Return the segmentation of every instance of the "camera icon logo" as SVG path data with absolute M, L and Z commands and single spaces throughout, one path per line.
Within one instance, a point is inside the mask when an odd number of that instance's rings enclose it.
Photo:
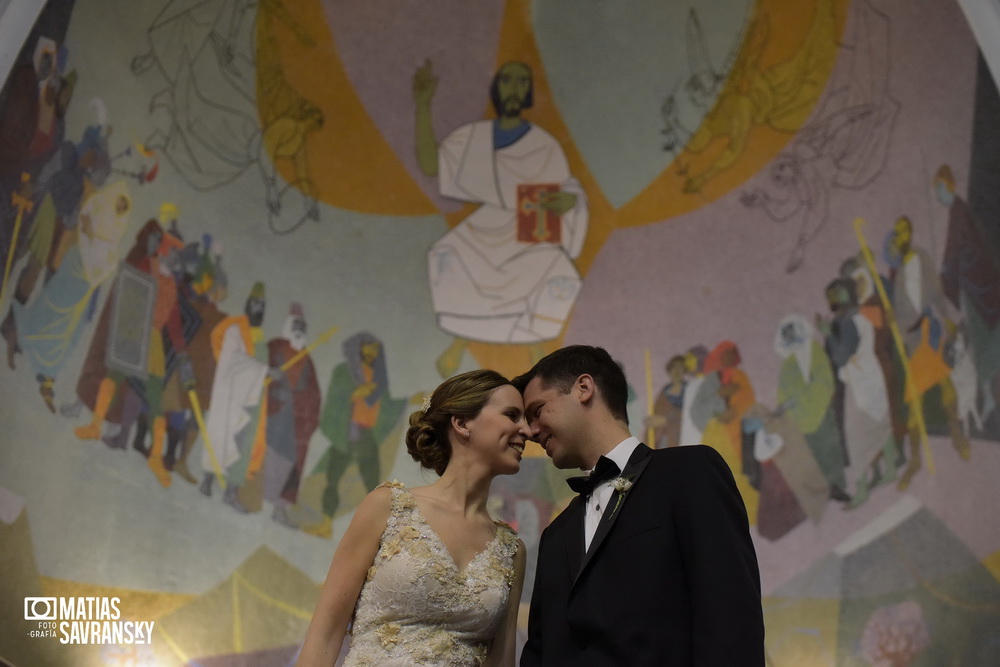
M 57 619 L 57 599 L 54 597 L 26 597 L 24 600 L 24 619 L 30 621 L 48 621 Z

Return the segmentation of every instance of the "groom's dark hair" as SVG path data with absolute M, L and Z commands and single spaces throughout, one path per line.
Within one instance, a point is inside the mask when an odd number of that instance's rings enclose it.
M 511 383 L 523 394 L 525 387 L 537 376 L 544 388 L 556 387 L 562 393 L 569 393 L 575 381 L 580 375 L 587 374 L 593 377 L 606 406 L 615 418 L 628 424 L 627 406 L 628 394 L 628 385 L 622 368 L 603 348 L 585 345 L 575 345 L 562 348 L 551 353 L 539 361 L 527 372 L 513 379 Z

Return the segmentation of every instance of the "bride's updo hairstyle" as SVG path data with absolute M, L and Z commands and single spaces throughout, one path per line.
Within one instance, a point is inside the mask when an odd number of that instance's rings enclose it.
M 512 383 L 496 371 L 483 369 L 459 374 L 446 380 L 436 388 L 430 396 L 425 397 L 422 408 L 410 414 L 405 440 L 409 455 L 423 467 L 434 470 L 438 475 L 442 475 L 450 460 L 451 447 L 448 435 L 450 430 L 452 416 L 471 419 L 477 416 L 497 388 Z

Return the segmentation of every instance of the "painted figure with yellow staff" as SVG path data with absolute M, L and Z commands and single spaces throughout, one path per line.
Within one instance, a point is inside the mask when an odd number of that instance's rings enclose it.
M 246 300 L 243 314 L 223 319 L 212 331 L 211 340 L 216 366 L 211 395 L 211 408 L 206 421 L 206 446 L 202 458 L 202 467 L 206 471 L 199 490 L 210 497 L 214 475 L 213 452 L 224 476 L 239 458 L 241 449 L 237 438 L 250 420 L 248 412 L 260 403 L 265 377 L 280 376 L 280 372 L 255 357 L 256 344 L 263 339 L 261 328 L 265 312 L 265 290 L 263 282 L 256 282 Z M 227 500 L 233 502 L 231 487 L 227 487 Z M 210 441 L 214 452 L 207 446 Z
M 273 520 L 291 527 L 299 527 L 286 515 L 286 507 L 297 502 L 301 479 L 310 440 L 318 425 L 321 399 L 315 368 L 310 353 L 331 338 L 338 328 L 333 326 L 307 345 L 307 325 L 302 304 L 292 303 L 281 336 L 268 341 L 268 364 L 272 370 L 263 384 L 264 395 L 253 416 L 240 435 L 241 457 L 228 471 L 228 481 L 238 487 L 227 494 L 227 501 L 240 512 L 255 512 L 260 510 L 264 499 L 273 505 Z M 244 434 L 253 436 L 249 447 Z
M 228 279 L 221 262 L 222 247 L 219 241 L 206 234 L 203 238 L 201 252 L 192 269 L 182 278 L 179 294 L 187 303 L 187 309 L 193 312 L 197 325 L 190 334 L 186 351 L 174 365 L 178 372 L 168 373 L 164 390 L 165 410 L 172 410 L 167 426 L 167 449 L 163 459 L 164 467 L 191 484 L 197 484 L 199 480 L 189 469 L 187 461 L 200 435 L 204 437 L 204 416 L 211 408 L 211 393 L 216 367 L 211 341 L 211 331 L 228 315 L 217 307 L 226 297 L 228 286 Z M 124 441 L 117 446 L 126 447 Z
M 309 441 L 319 422 L 321 396 L 315 367 L 308 353 L 286 369 L 282 381 L 269 384 L 267 443 L 267 455 L 263 467 L 263 496 L 274 506 L 273 519 L 290 524 L 285 514 L 285 506 L 297 502 L 300 483 L 308 451 Z M 293 302 L 281 336 L 268 342 L 269 364 L 273 367 L 284 368 L 307 344 L 307 322 L 301 305 Z
M 842 436 L 841 463 L 843 467 L 844 493 L 851 499 L 841 498 L 854 508 L 865 502 L 876 481 L 876 464 L 883 456 L 895 449 L 885 379 L 876 354 L 874 326 L 866 316 L 859 312 L 856 284 L 851 278 L 838 277 L 826 285 L 825 294 L 830 313 L 828 317 L 816 316 L 816 328 L 824 338 L 824 347 L 834 373 L 842 388 L 833 398 L 837 426 Z M 829 461 L 827 471 L 829 477 L 838 487 L 840 475 L 830 476 L 834 461 Z
M 921 466 L 921 441 L 927 437 L 921 430 L 922 417 L 917 414 L 924 410 L 923 399 L 929 390 L 939 386 L 943 406 L 953 447 L 963 460 L 971 457 L 971 446 L 959 422 L 956 406 L 957 396 L 950 375 L 951 370 L 944 358 L 944 347 L 954 336 L 958 317 L 952 304 L 945 296 L 938 274 L 928 254 L 913 244 L 913 224 L 907 216 L 901 216 L 896 221 L 886 243 L 886 255 L 891 267 L 890 275 L 895 321 L 904 343 L 912 382 L 907 386 L 907 399 L 910 406 L 910 415 L 907 423 L 910 445 L 910 459 L 898 483 L 904 490 Z
M 4 268 L 2 283 L 0 283 L 0 300 L 7 291 L 7 285 L 15 255 L 20 230 L 26 212 L 30 213 L 34 207 L 34 202 L 19 192 L 13 192 L 11 198 L 11 204 L 17 211 L 14 223 L 12 235 Z M 9 368 L 14 369 L 14 355 L 19 351 L 16 338 L 16 327 L 13 321 L 11 311 L 0 327 L 0 331 L 7 343 L 7 356 Z M 30 175 L 25 172 L 22 176 L 22 184 L 28 185 L 30 179 Z M 22 302 L 27 300 L 26 293 L 23 297 Z

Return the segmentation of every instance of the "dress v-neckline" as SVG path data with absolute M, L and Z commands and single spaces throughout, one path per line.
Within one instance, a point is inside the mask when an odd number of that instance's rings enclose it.
M 413 501 L 413 508 L 414 512 L 436 541 L 452 566 L 458 573 L 460 577 L 464 577 L 469 571 L 472 566 L 482 557 L 489 552 L 500 539 L 500 528 L 494 520 L 494 525 L 496 529 L 493 537 L 489 540 L 481 551 L 477 552 L 464 568 L 460 568 L 451 551 L 439 534 L 430 524 L 428 520 L 418 505 L 416 497 L 408 490 L 404 489 L 404 493 L 407 493 Z

